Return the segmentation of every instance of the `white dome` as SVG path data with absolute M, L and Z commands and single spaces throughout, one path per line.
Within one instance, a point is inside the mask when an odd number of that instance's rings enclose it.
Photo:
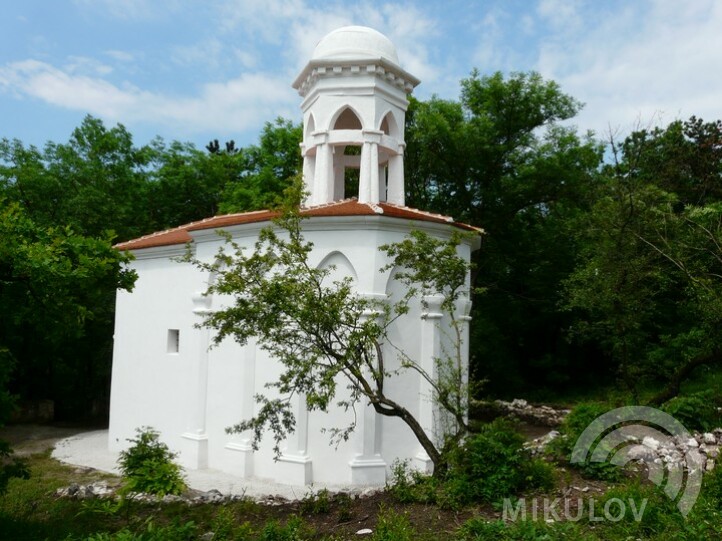
M 394 45 L 386 36 L 371 28 L 360 26 L 347 26 L 335 30 L 325 36 L 317 45 L 312 56 L 312 60 L 362 60 L 383 58 L 397 65 L 399 61 Z

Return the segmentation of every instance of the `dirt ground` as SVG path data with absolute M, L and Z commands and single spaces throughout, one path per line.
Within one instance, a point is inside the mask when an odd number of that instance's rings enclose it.
M 60 440 L 73 435 L 89 430 L 89 427 L 69 427 L 49 425 L 31 424 L 15 424 L 0 428 L 0 439 L 8 441 L 15 452 L 19 456 L 28 456 L 37 453 L 43 452 L 52 447 Z

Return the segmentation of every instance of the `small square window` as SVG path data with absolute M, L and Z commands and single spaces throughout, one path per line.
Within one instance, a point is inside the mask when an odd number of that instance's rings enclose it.
M 167 340 L 167 353 L 179 353 L 179 329 L 168 329 Z

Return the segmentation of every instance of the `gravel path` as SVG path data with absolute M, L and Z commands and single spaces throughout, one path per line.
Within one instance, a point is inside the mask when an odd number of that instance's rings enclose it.
M 203 470 L 185 470 L 187 484 L 194 489 L 204 491 L 215 489 L 226 495 L 243 495 L 256 499 L 264 499 L 270 496 L 278 496 L 291 500 L 298 500 L 308 494 L 312 487 L 314 492 L 324 488 L 334 492 L 345 490 L 359 493 L 358 487 L 352 490 L 348 487 L 339 485 L 289 486 L 254 478 L 246 479 L 212 469 Z M 118 454 L 108 451 L 108 430 L 99 430 L 77 434 L 59 441 L 52 452 L 53 457 L 64 463 L 92 468 L 118 474 L 117 463 Z

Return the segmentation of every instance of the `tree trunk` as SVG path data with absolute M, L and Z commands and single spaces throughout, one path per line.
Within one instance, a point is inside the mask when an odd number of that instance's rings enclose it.
M 710 354 L 698 356 L 688 361 L 677 369 L 664 389 L 648 401 L 647 405 L 652 406 L 659 406 L 675 397 L 679 394 L 681 385 L 691 374 L 697 367 L 708 364 L 714 364 L 719 363 L 722 359 L 718 350 Z

